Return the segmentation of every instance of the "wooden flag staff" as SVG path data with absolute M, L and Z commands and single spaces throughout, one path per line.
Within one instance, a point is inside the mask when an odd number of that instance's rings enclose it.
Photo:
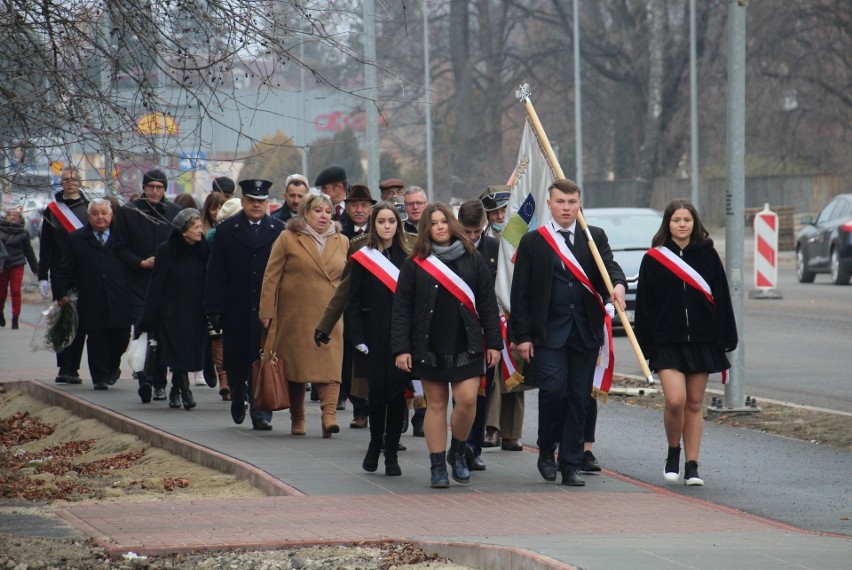
M 530 99 L 531 92 L 528 84 L 523 84 L 515 93 L 516 97 L 524 104 L 532 126 L 543 147 L 548 161 L 557 178 L 565 178 L 564 173 L 545 133 Z M 644 375 L 649 384 L 654 384 L 654 379 L 631 326 L 623 310 L 618 303 L 613 303 Z M 602 259 L 599 251 L 592 237 L 581 209 L 577 218 L 581 228 L 586 236 L 590 250 L 608 291 L 611 297 L 613 292 L 613 285 Z

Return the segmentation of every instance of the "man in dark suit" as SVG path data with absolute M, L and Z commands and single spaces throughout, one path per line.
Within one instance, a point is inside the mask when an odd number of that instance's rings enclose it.
M 115 225 L 119 242 L 116 249 L 116 255 L 124 263 L 127 270 L 127 296 L 128 308 L 137 337 L 145 305 L 145 299 L 154 264 L 156 250 L 159 245 L 167 240 L 172 230 L 171 222 L 181 209 L 178 205 L 165 199 L 168 182 L 165 173 L 158 169 L 152 169 L 143 174 L 143 196 L 124 205 Z M 139 384 L 138 393 L 143 403 L 166 399 L 166 367 L 158 366 L 153 376 L 148 376 L 141 372 L 136 374 Z
M 284 228 L 284 223 L 267 215 L 269 188 L 273 185 L 269 180 L 240 180 L 243 211 L 218 224 L 209 259 L 204 303 L 205 311 L 214 329 L 223 331 L 224 356 L 223 365 L 227 372 L 232 397 L 231 414 L 235 423 L 242 424 L 246 414 L 245 402 L 251 398 L 251 364 L 258 358 L 261 330 L 258 312 L 264 273 L 273 244 Z M 254 430 L 271 430 L 272 412 L 252 407 L 250 413 Z
M 88 363 L 95 390 L 105 390 L 117 381 L 120 359 L 128 346 L 131 322 L 125 295 L 125 268 L 115 255 L 117 239 L 111 229 L 113 214 L 110 202 L 105 199 L 95 199 L 88 204 L 88 224 L 68 236 L 67 249 L 56 276 L 56 293 L 60 306 L 68 303 L 68 293 L 72 288 L 78 291 L 77 308 L 80 330 L 87 339 Z
M 270 215 L 272 218 L 277 219 L 285 223 L 290 219 L 298 215 L 298 207 L 304 197 L 308 191 L 308 181 L 302 174 L 293 174 L 288 176 L 285 183 L 284 198 L 284 204 Z
M 486 212 L 480 200 L 467 200 L 459 206 L 458 219 L 462 225 L 464 233 L 474 244 L 485 260 L 492 278 L 492 285 L 496 280 L 500 240 L 484 235 L 486 223 Z M 472 470 L 486 470 L 486 465 L 481 456 L 484 440 L 485 425 L 489 402 L 493 391 L 493 380 L 495 368 L 488 368 L 486 372 L 486 387 L 485 394 L 477 397 L 475 418 L 467 442 L 470 452 L 468 456 L 468 467 Z
M 545 480 L 555 481 L 557 468 L 553 455 L 558 445 L 558 468 L 562 473 L 562 484 L 581 487 L 586 484 L 579 473 L 583 459 L 583 431 L 597 357 L 604 340 L 604 304 L 609 296 L 604 281 L 597 269 L 585 234 L 580 230 L 577 219 L 581 206 L 580 188 L 572 181 L 562 178 L 551 185 L 547 203 L 553 219 L 537 230 L 526 234 L 521 240 L 517 251 L 511 294 L 510 337 L 524 360 L 531 363 L 539 390 L 538 468 Z M 613 285 L 613 301 L 625 306 L 626 280 L 622 270 L 614 260 L 606 235 L 601 228 L 588 227 Z M 557 253 L 558 239 L 573 254 L 581 269 L 574 271 Z M 596 293 L 590 292 L 583 284 L 583 272 Z
M 348 317 L 344 313 L 344 342 L 341 386 L 338 409 L 341 409 L 347 397 L 353 406 L 353 419 L 349 426 L 355 429 L 366 428 L 368 424 L 369 408 L 365 398 L 351 395 L 353 376 L 360 378 L 366 377 L 368 366 L 366 355 L 354 353 L 350 333 L 351 328 Z M 342 226 L 342 233 L 351 240 L 370 231 L 370 216 L 372 212 L 372 206 L 376 204 L 368 187 L 361 185 L 353 185 L 349 190 L 348 198 L 344 199 L 347 217 Z
M 317 176 L 314 185 L 323 193 L 329 196 L 332 202 L 333 208 L 333 220 L 338 221 L 342 224 L 347 220 L 348 216 L 346 210 L 344 201 L 348 194 L 348 187 L 347 176 L 344 168 L 339 165 L 330 165 L 322 170 Z

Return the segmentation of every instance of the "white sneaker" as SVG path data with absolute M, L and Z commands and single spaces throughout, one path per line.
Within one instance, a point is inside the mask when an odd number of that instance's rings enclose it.
M 195 386 L 207 386 L 206 380 L 203 378 L 203 372 L 197 371 L 193 373 L 193 381 Z
M 664 477 L 666 482 L 669 483 L 677 483 L 680 477 L 680 476 L 679 472 L 664 472 Z

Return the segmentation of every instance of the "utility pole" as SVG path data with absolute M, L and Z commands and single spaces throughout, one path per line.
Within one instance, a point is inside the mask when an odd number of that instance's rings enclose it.
M 689 17 L 690 21 L 690 118 L 691 182 L 691 201 L 700 214 L 701 210 L 699 188 L 699 170 L 698 137 L 697 93 L 696 34 L 696 17 L 695 0 L 690 0 L 689 7 L 690 13 Z
M 725 386 L 725 407 L 731 409 L 745 407 L 745 342 L 743 298 L 744 250 L 745 134 L 745 66 L 746 14 L 747 0 L 729 0 L 728 22 L 729 26 L 727 109 L 727 183 L 726 206 L 726 270 L 739 339 L 738 348 L 730 354 L 731 368 L 731 378 Z
M 573 25 L 574 47 L 574 73 L 575 95 L 575 132 L 576 150 L 575 154 L 576 162 L 576 182 L 581 189 L 583 186 L 583 147 L 581 91 L 580 52 L 579 0 L 573 0 Z
M 427 169 L 427 186 L 426 190 L 427 200 L 430 202 L 434 201 L 434 185 L 433 162 L 432 135 L 431 96 L 430 44 L 429 35 L 429 17 L 428 2 L 424 0 L 422 5 L 423 21 L 424 63 L 424 78 L 426 113 L 426 147 Z
M 378 125 L 376 62 L 376 50 L 375 41 L 376 37 L 374 0 L 364 0 L 363 11 L 365 34 L 365 78 L 367 95 L 366 108 L 366 120 L 367 180 L 368 187 L 374 191 L 378 190 L 380 179 L 380 155 Z
M 305 58 L 304 51 L 305 37 L 300 39 L 299 48 L 300 72 L 300 91 L 301 95 L 300 108 L 301 121 L 300 136 L 302 147 L 302 173 L 306 178 L 310 179 L 308 169 L 308 153 L 306 104 Z

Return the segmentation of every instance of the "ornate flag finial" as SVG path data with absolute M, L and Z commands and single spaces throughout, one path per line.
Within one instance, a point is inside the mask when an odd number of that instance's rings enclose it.
M 522 102 L 529 100 L 531 93 L 530 87 L 528 83 L 524 83 L 516 90 L 515 95 L 518 100 Z

